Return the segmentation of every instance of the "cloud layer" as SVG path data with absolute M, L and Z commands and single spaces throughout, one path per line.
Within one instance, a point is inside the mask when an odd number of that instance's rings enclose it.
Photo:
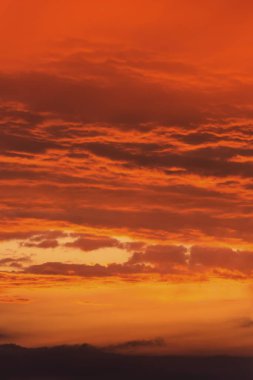
M 183 0 L 176 6 L 163 1 L 147 3 L 144 11 L 140 1 L 136 3 L 134 13 L 132 5 L 124 1 L 124 12 L 112 1 L 114 12 L 108 12 L 99 1 L 94 5 L 84 5 L 80 2 L 73 8 L 66 4 L 61 4 L 59 16 L 55 22 L 55 2 L 37 5 L 40 16 L 37 27 L 31 25 L 35 8 L 31 1 L 26 1 L 23 22 L 18 18 L 19 6 L 2 6 L 11 21 L 15 15 L 21 36 L 13 36 L 9 29 L 10 23 L 2 22 L 2 35 L 8 36 L 9 51 L 0 67 L 0 237 L 2 244 L 0 263 L 3 270 L 50 274 L 113 276 L 140 273 L 181 273 L 188 274 L 205 272 L 225 276 L 251 276 L 252 228 L 253 149 L 252 128 L 253 117 L 252 100 L 252 78 L 249 51 L 251 38 L 249 14 L 252 6 L 245 3 L 238 8 L 236 0 L 228 9 L 226 2 L 206 2 L 205 7 L 189 5 Z M 86 259 L 98 254 L 108 255 L 107 262 Z M 88 15 L 93 13 L 95 8 L 100 10 L 97 14 L 96 25 Z M 110 258 L 109 251 L 122 257 L 120 263 Z M 187 11 L 188 23 L 182 20 L 181 6 Z M 233 28 L 222 21 L 227 14 L 233 22 Z M 137 10 L 142 10 L 140 18 L 132 18 Z M 131 25 L 124 22 L 126 15 L 131 16 Z M 204 27 L 201 20 L 205 20 L 211 29 Z M 240 45 L 234 36 L 240 36 Z M 79 12 L 86 20 L 78 18 Z M 125 260 L 123 255 L 132 255 Z M 83 263 L 81 253 L 86 257 Z

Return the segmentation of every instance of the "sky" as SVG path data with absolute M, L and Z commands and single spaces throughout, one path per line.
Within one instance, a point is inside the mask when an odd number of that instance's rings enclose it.
M 252 20 L 253 4 L 246 0 L 179 0 L 91 1 L 71 0 L 1 0 L 0 9 L 0 343 L 12 342 L 30 347 L 60 344 L 87 343 L 99 346 L 117 346 L 123 351 L 133 347 L 123 342 L 141 342 L 134 345 L 135 351 L 177 354 L 253 354 L 253 305 L 252 301 L 253 249 L 253 135 L 253 85 Z

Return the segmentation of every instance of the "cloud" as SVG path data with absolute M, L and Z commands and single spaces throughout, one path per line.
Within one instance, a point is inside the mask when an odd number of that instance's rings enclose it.
M 31 258 L 28 256 L 25 256 L 16 258 L 10 257 L 5 257 L 1 259 L 0 260 L 0 267 L 8 267 L 16 269 L 20 269 L 24 267 L 32 262 Z
M 147 246 L 146 250 L 142 253 L 134 253 L 130 261 L 133 264 L 142 262 L 147 262 L 152 264 L 159 265 L 182 264 L 186 264 L 186 253 L 187 249 L 185 247 L 181 246 L 154 245 L 150 245 L 152 246 Z
M 104 236 L 99 236 L 95 237 L 89 236 L 86 237 L 84 236 L 72 242 L 66 243 L 65 246 L 67 247 L 76 248 L 80 249 L 84 251 L 91 251 L 96 250 L 102 248 L 114 247 L 121 248 L 123 247 L 121 243 L 118 240 Z
M 59 246 L 58 240 L 54 239 L 50 239 L 46 240 L 43 240 L 38 243 L 32 242 L 27 242 L 23 243 L 24 248 L 25 247 L 29 247 L 29 248 L 33 247 L 42 248 L 55 248 Z
M 222 268 L 233 271 L 237 271 L 246 274 L 251 275 L 253 270 L 253 252 L 233 250 L 228 248 L 222 248 L 200 247 L 191 247 L 191 253 L 189 262 L 193 267 L 216 268 Z
M 215 247 L 193 246 L 188 251 L 186 247 L 182 246 L 162 245 L 145 245 L 142 251 L 137 252 L 133 252 L 131 257 L 126 261 L 120 264 L 115 263 L 111 263 L 107 265 L 95 264 L 90 265 L 86 264 L 55 262 L 48 262 L 30 265 L 27 263 L 21 267 L 23 274 L 28 274 L 54 276 L 77 276 L 87 278 L 119 278 L 127 280 L 134 279 L 140 282 L 144 276 L 151 279 L 154 274 L 161 279 L 165 280 L 179 279 L 190 280 L 200 276 L 204 278 L 212 277 L 228 279 L 235 278 L 251 278 L 253 274 L 253 252 L 234 250 L 229 248 Z
M 33 112 L 48 112 L 72 120 L 81 120 L 85 122 L 134 123 L 157 121 L 183 124 L 202 119 L 201 114 L 198 110 L 197 100 L 201 100 L 200 95 L 191 90 L 181 89 L 177 87 L 165 89 L 158 84 L 148 83 L 137 77 L 132 78 L 126 74 L 119 77 L 115 69 L 106 79 L 112 81 L 106 87 L 99 77 L 92 80 L 84 78 L 77 81 L 67 77 L 45 73 L 18 73 L 10 75 L 0 75 L 0 82 L 1 88 L 0 95 L 5 101 L 16 100 L 29 105 Z M 184 112 L 179 113 L 180 105 Z M 40 92 L 35 91 L 39 86 Z M 22 88 L 22 92 L 18 89 Z
M 253 320 L 251 319 L 245 319 L 239 322 L 241 323 L 239 325 L 241 328 L 250 329 L 253 327 Z
M 0 296 L 0 304 L 26 304 L 31 302 L 32 301 L 28 298 L 20 296 L 14 296 L 2 295 L 4 296 Z
M 237 253 L 231 249 L 227 248 L 200 247 L 191 247 L 190 264 L 192 265 L 210 267 L 218 267 L 231 268 L 235 267 Z
M 74 248 L 86 251 L 112 247 L 128 249 L 131 245 L 117 242 L 114 236 L 125 235 L 142 242 L 128 251 L 136 250 L 135 260 L 141 263 L 144 258 L 144 245 L 151 239 L 153 245 L 214 245 L 252 248 L 252 146 L 251 126 L 253 115 L 251 104 L 252 86 L 245 77 L 233 72 L 221 75 L 216 69 L 190 57 L 171 56 L 168 52 L 159 53 L 141 46 L 123 46 L 106 42 L 91 42 L 81 38 L 63 41 L 54 47 L 54 58 L 48 53 L 38 67 L 5 71 L 3 68 L 0 75 L 1 116 L 0 141 L 0 186 L 1 208 L 0 237 L 2 241 L 19 239 L 22 248 L 58 248 L 62 235 L 52 235 L 51 229 L 81 232 L 75 241 L 66 243 L 64 249 Z M 246 253 L 232 265 L 230 256 L 212 259 L 195 252 L 192 257 L 191 266 L 211 267 L 211 260 L 221 260 L 215 264 L 233 270 L 232 266 L 246 272 L 252 260 Z M 145 259 L 152 265 L 163 267 L 154 261 L 172 260 L 172 255 L 163 255 L 161 246 L 158 253 L 145 252 Z M 173 266 L 188 266 L 184 252 L 175 255 Z M 95 237 L 82 236 L 88 229 Z M 43 236 L 37 240 L 35 226 Z M 6 222 L 17 225 L 6 227 Z
M 134 352 L 139 349 L 146 349 L 144 348 L 150 349 L 155 348 L 164 347 L 167 345 L 166 341 L 162 338 L 154 338 L 156 339 L 146 340 L 135 340 L 121 343 L 113 345 L 107 346 L 106 345 L 105 350 L 107 350 L 115 352 L 119 351 L 119 352 L 123 351 L 124 352 L 130 351 Z
M 115 264 L 115 263 L 105 266 L 98 264 L 93 265 L 79 264 L 72 264 L 57 262 L 47 262 L 45 263 L 36 265 L 32 265 L 25 268 L 24 273 L 32 274 L 47 275 L 79 276 L 84 277 L 116 277 L 118 276 L 123 278 L 125 277 L 130 277 L 133 275 L 146 274 L 154 272 L 151 267 L 139 264 L 134 266 L 126 264 Z
M 0 330 L 0 342 L 10 341 L 11 340 L 15 338 L 15 334 L 13 334 L 9 332 L 4 330 Z
M 64 232 L 56 230 L 47 230 L 43 231 L 39 230 L 31 230 L 29 231 L 1 231 L 0 234 L 0 240 L 4 241 L 13 240 L 27 240 L 35 242 L 40 242 L 46 240 L 53 240 L 59 238 L 69 236 Z

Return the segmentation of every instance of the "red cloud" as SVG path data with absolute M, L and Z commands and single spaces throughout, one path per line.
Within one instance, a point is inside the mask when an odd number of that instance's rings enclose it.
M 78 248 L 84 251 L 91 251 L 96 250 L 102 248 L 115 247 L 119 248 L 123 248 L 123 246 L 118 240 L 111 238 L 103 236 L 97 237 L 88 236 L 86 237 L 84 236 L 72 242 L 66 244 L 67 247 Z

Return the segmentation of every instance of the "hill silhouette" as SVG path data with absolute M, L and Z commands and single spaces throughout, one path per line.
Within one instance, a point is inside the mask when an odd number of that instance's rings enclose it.
M 119 379 L 131 379 L 135 380 L 143 379 L 200 380 L 219 380 L 229 379 L 233 380 L 238 379 L 248 380 L 253 378 L 253 358 L 247 357 L 237 357 L 215 356 L 211 357 L 169 356 L 155 356 L 122 354 L 110 352 L 105 349 L 100 349 L 87 344 L 67 346 L 44 347 L 38 348 L 25 348 L 12 344 L 0 345 L 0 376 L 1 380 L 60 380 L 90 379 L 94 380 L 103 379 L 110 379 L 114 380 Z

